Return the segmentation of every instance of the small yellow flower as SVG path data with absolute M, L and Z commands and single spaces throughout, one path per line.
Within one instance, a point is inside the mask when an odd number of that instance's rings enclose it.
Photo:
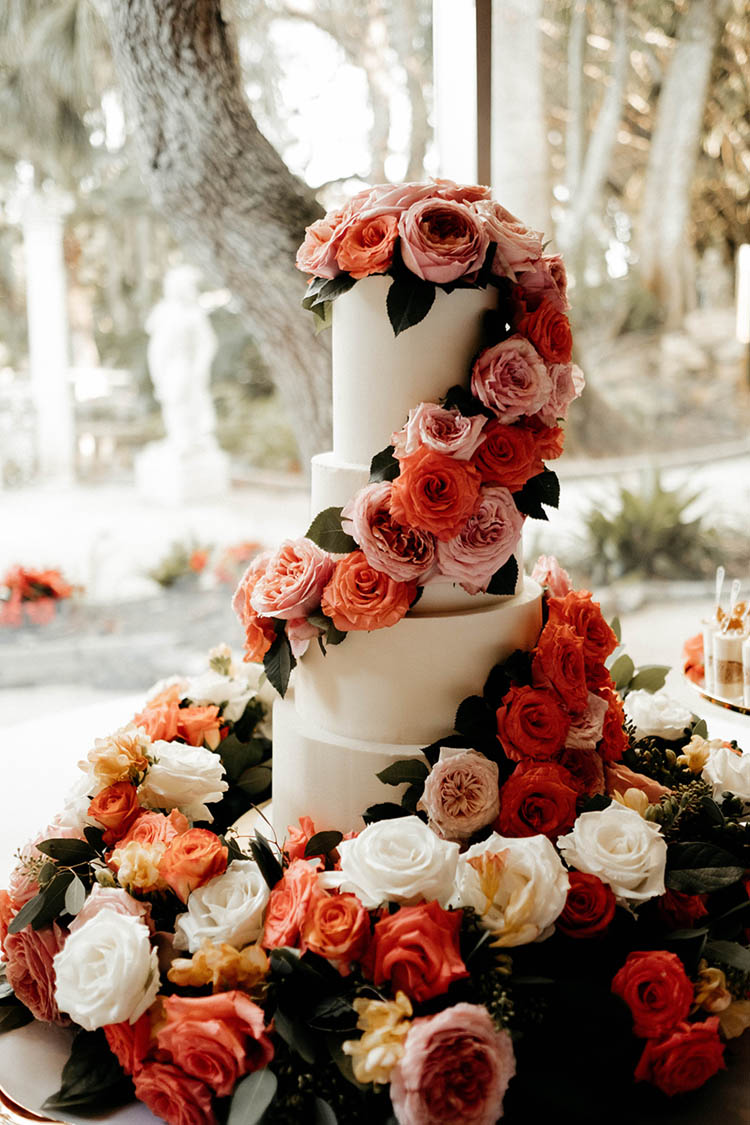
M 166 889 L 167 885 L 159 873 L 159 864 L 167 845 L 161 842 L 146 844 L 133 840 L 122 847 L 116 848 L 109 861 L 116 874 L 119 884 L 130 893 L 134 891 L 147 894 Z
M 639 813 L 639 815 L 644 816 L 649 806 L 649 802 L 645 793 L 641 790 L 632 786 L 623 792 L 616 791 L 612 794 L 615 800 L 622 805 Z
M 695 1008 L 702 1008 L 712 1014 L 719 1014 L 728 1008 L 732 1002 L 732 996 L 728 989 L 725 975 L 723 971 L 714 967 L 709 967 L 705 961 L 700 961 L 699 971 L 695 986 L 694 1004 Z
M 269 970 L 270 963 L 263 949 L 257 944 L 247 945 L 241 951 L 226 943 L 216 944 L 206 941 L 192 958 L 181 958 L 174 961 L 168 970 L 168 979 L 179 986 L 202 987 L 211 983 L 214 993 L 237 988 L 250 993 L 263 981 Z
M 350 1040 L 343 1043 L 343 1051 L 352 1057 L 354 1076 L 361 1084 L 374 1083 L 383 1085 L 389 1083 L 392 1070 L 403 1055 L 405 1039 L 411 1025 L 410 1020 L 413 1010 L 409 998 L 400 990 L 393 1001 L 382 1001 L 359 998 L 352 1002 L 358 1016 L 357 1027 L 364 1031 L 360 1040 Z
M 97 739 L 85 762 L 78 763 L 81 769 L 92 772 L 97 783 L 103 788 L 124 780 L 140 781 L 150 762 L 151 739 L 142 729 L 131 723 L 104 739 Z
M 697 734 L 693 736 L 683 749 L 682 753 L 677 759 L 677 764 L 688 768 L 692 773 L 700 774 L 709 759 L 711 750 L 721 746 L 721 740 L 708 741 Z

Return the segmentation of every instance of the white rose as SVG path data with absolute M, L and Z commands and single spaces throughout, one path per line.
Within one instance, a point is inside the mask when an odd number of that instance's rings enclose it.
M 691 725 L 693 718 L 691 712 L 663 691 L 659 691 L 653 694 L 643 690 L 636 690 L 627 695 L 624 702 L 625 713 L 636 728 L 636 737 L 640 738 L 650 736 L 671 740 L 675 740 L 682 737 L 686 728 Z
M 568 874 L 549 839 L 541 835 L 519 838 L 505 838 L 494 832 L 489 838 L 469 848 L 459 859 L 453 906 L 472 907 L 481 917 L 482 924 L 496 936 L 498 945 L 511 947 L 545 939 L 551 935 L 554 922 L 564 908 L 569 886 Z
M 257 865 L 253 860 L 235 860 L 224 874 L 213 879 L 189 895 L 187 912 L 178 916 L 175 923 L 175 947 L 195 953 L 204 941 L 215 943 L 225 942 L 239 949 L 259 938 L 263 930 L 264 914 L 270 891 Z
M 708 760 L 702 771 L 702 778 L 712 786 L 714 799 L 719 800 L 724 792 L 730 791 L 745 802 L 750 802 L 750 754 L 736 753 L 727 746 L 711 747 Z
M 603 810 L 582 813 L 577 819 L 570 833 L 558 838 L 557 845 L 567 863 L 579 871 L 594 874 L 611 887 L 618 901 L 640 903 L 665 892 L 664 876 L 667 853 L 667 846 L 658 825 L 647 821 L 636 811 L 615 803 Z
M 78 929 L 70 933 L 61 952 L 54 957 L 53 964 L 56 982 L 56 1000 L 59 1008 L 85 1029 L 91 1031 L 106 1025 L 128 1021 L 133 1024 L 152 1004 L 158 992 L 160 982 L 157 951 L 151 947 L 148 927 L 138 918 L 105 907 Z
M 54 819 L 54 824 L 60 827 L 78 832 L 82 835 L 85 826 L 96 826 L 97 822 L 87 814 L 91 803 L 92 795 L 101 789 L 101 785 L 89 774 L 80 777 L 66 793 L 63 808 Z
M 147 807 L 163 810 L 177 808 L 193 821 L 210 821 L 214 818 L 206 807 L 206 803 L 219 801 L 229 785 L 223 780 L 224 767 L 218 755 L 204 747 L 195 747 L 179 742 L 160 741 L 153 742 L 151 751 L 155 759 L 138 791 L 139 801 Z
M 210 669 L 200 675 L 189 679 L 184 689 L 184 696 L 197 705 L 203 706 L 210 705 L 223 706 L 222 716 L 233 723 L 240 719 L 249 701 L 255 694 L 255 690 L 245 678 L 225 675 Z
M 452 895 L 459 850 L 459 844 L 441 840 L 419 817 L 410 816 L 371 823 L 355 839 L 342 841 L 338 846 L 341 870 L 321 876 L 322 883 L 356 894 L 367 909 L 373 909 L 386 902 L 410 904 L 423 900 L 436 900 L 444 907 Z

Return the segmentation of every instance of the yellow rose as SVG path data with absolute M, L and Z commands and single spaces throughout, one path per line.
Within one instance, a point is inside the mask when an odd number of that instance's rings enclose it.
M 124 846 L 115 849 L 109 862 L 115 871 L 119 884 L 129 892 L 135 891 L 146 894 L 167 889 L 167 885 L 159 873 L 159 864 L 167 845 L 161 842 L 146 844 L 133 840 Z
M 399 991 L 393 1001 L 381 1001 L 359 998 L 352 1002 L 358 1016 L 357 1027 L 364 1031 L 361 1039 L 343 1042 L 343 1051 L 352 1057 L 354 1075 L 357 1081 L 363 1083 L 389 1084 L 392 1070 L 403 1054 L 405 1039 L 411 1025 L 409 1019 L 412 1014 L 412 1006 L 407 996 Z
M 211 984 L 214 992 L 238 988 L 249 993 L 260 984 L 268 973 L 270 963 L 263 949 L 257 944 L 250 944 L 239 950 L 226 943 L 213 943 L 206 941 L 192 958 L 179 958 L 172 963 L 168 972 L 169 980 L 181 986 L 200 987 Z
M 124 780 L 139 782 L 148 767 L 150 760 L 151 739 L 142 729 L 131 723 L 107 738 L 95 740 L 94 748 L 88 753 L 86 762 L 79 763 L 80 768 L 90 771 L 100 788 L 104 788 Z

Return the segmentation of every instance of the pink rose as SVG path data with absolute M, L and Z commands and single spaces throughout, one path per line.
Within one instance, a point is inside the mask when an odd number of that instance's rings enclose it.
M 458 184 L 448 179 L 439 178 L 435 180 L 436 190 L 435 194 L 443 198 L 465 203 L 470 203 L 491 198 L 491 190 L 488 186 L 480 185 L 470 185 Z
M 464 416 L 456 409 L 445 409 L 434 403 L 423 402 L 410 411 L 406 425 L 391 436 L 396 458 L 400 459 L 414 453 L 422 446 L 427 446 L 437 452 L 453 457 L 458 460 L 470 460 L 484 439 L 482 431 L 488 418 L 482 415 Z
M 321 593 L 333 573 L 334 559 L 310 540 L 303 537 L 295 540 L 286 540 L 271 558 L 252 591 L 250 603 L 255 612 L 262 617 L 289 619 L 305 617 L 319 606 Z
M 434 1015 L 414 1020 L 406 1038 L 404 1053 L 391 1074 L 391 1100 L 398 1125 L 441 1125 L 448 1120 L 466 1125 L 494 1125 L 502 1115 L 502 1104 L 509 1081 L 515 1073 L 515 1059 L 511 1039 L 507 1032 L 497 1030 L 486 1008 L 468 1003 L 459 1003 Z
M 63 946 L 68 933 L 56 923 L 34 931 L 29 925 L 18 933 L 6 935 L 4 949 L 7 960 L 7 979 L 17 997 L 29 1010 L 36 1020 L 68 1026 L 70 1020 L 60 1014 L 55 998 L 55 978 L 53 959 Z
M 536 416 L 541 422 L 548 426 L 554 426 L 559 419 L 566 419 L 570 403 L 579 397 L 585 383 L 581 370 L 575 364 L 554 364 L 547 369 L 552 385 L 552 391 L 549 399 L 538 412 Z M 578 371 L 578 378 L 574 375 Z
M 297 253 L 296 265 L 301 271 L 320 277 L 332 279 L 342 273 L 335 257 L 342 225 L 343 211 L 332 211 L 306 228 L 305 238 Z
M 593 750 L 601 739 L 603 735 L 603 727 L 608 708 L 607 701 L 589 691 L 587 698 L 586 708 L 580 716 L 572 715 L 570 728 L 566 741 L 566 746 L 572 749 L 580 749 Z
M 431 828 L 444 839 L 460 843 L 493 821 L 499 813 L 499 773 L 497 764 L 475 750 L 441 748 L 440 758 L 427 777 L 423 794 L 418 807 L 427 813 Z
M 141 918 L 151 929 L 151 904 L 136 899 L 124 890 L 113 887 L 104 887 L 95 883 L 83 906 L 70 925 L 69 931 L 73 933 L 98 913 L 102 909 L 107 909 L 121 915 L 131 915 Z
M 412 582 L 424 580 L 435 567 L 435 539 L 430 533 L 415 528 L 404 526 L 395 521 L 391 513 L 391 482 L 386 481 L 367 485 L 356 494 L 342 510 L 342 528 L 357 540 L 370 566 L 398 582 Z
M 624 794 L 628 788 L 634 788 L 643 792 L 651 803 L 658 803 L 662 797 L 670 794 L 672 790 L 647 776 L 633 771 L 621 762 L 606 765 L 606 791 L 610 795 L 616 791 Z
M 437 184 L 433 181 L 396 184 L 388 183 L 374 186 L 354 195 L 345 209 L 345 216 L 370 219 L 383 214 L 399 215 L 417 203 L 437 195 Z
M 249 1072 L 264 1068 L 274 1056 L 273 1047 L 265 1029 L 265 1017 L 261 1008 L 240 991 L 231 990 L 209 996 L 185 997 L 175 995 L 163 998 L 165 1021 L 159 1026 L 156 1036 L 158 1048 L 169 1053 L 172 1060 L 181 1070 L 204 1083 L 220 1097 L 229 1096 L 240 1078 Z
M 486 406 L 490 407 L 504 423 L 510 423 L 525 415 L 535 415 L 548 401 L 552 392 L 552 382 L 545 363 L 530 342 L 524 336 L 514 335 L 481 352 L 474 365 L 471 380 L 471 392 Z
M 427 198 L 414 205 L 399 217 L 402 259 L 409 270 L 425 280 L 445 284 L 478 270 L 482 265 L 489 241 L 486 230 L 477 215 L 466 205 L 451 200 Z
M 475 211 L 484 223 L 488 233 L 489 241 L 497 245 L 492 269 L 496 275 L 508 277 L 512 280 L 517 280 L 517 275 L 534 267 L 542 255 L 543 237 L 541 233 L 529 229 L 496 201 L 489 200 L 481 200 L 474 204 Z
M 480 492 L 480 504 L 457 536 L 447 541 L 438 541 L 437 558 L 440 572 L 460 584 L 470 595 L 485 590 L 495 572 L 509 560 L 519 541 L 525 518 L 518 510 L 508 489 L 500 486 L 483 486 Z
M 561 566 L 555 556 L 547 556 L 541 555 L 537 560 L 530 576 L 541 585 L 546 586 L 551 596 L 563 598 L 572 590 L 572 582 L 567 572 Z
M 520 291 L 519 297 L 527 310 L 531 310 L 545 299 L 550 300 L 560 312 L 566 312 L 570 307 L 567 297 L 567 276 L 562 258 L 558 255 L 540 257 L 531 267 L 520 274 L 517 280 Z
M 286 630 L 287 638 L 290 644 L 292 653 L 296 660 L 301 658 L 307 650 L 310 640 L 318 636 L 320 631 L 316 626 L 312 625 L 303 617 L 288 619 Z
M 206 1084 L 188 1075 L 177 1067 L 169 1064 L 157 1062 L 147 1062 L 134 1077 L 135 1094 L 155 1115 L 171 1125 L 217 1125 L 212 1105 L 212 1092 Z

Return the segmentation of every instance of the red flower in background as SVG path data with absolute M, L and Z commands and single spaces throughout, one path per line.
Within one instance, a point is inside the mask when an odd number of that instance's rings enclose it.
M 649 1039 L 634 1073 L 635 1080 L 651 1082 L 669 1096 L 694 1090 L 701 1086 L 720 1069 L 725 1069 L 724 1046 L 719 1037 L 719 1021 L 717 1017 L 712 1017 L 703 1022 L 693 1023 L 680 1022 L 664 1039 Z
M 675 929 L 690 928 L 694 923 L 707 915 L 708 911 L 705 904 L 708 896 L 704 894 L 687 894 L 669 889 L 657 901 L 657 907 L 662 918 L 669 926 Z
M 697 634 L 685 641 L 683 649 L 683 672 L 692 682 L 702 683 L 705 676 L 703 634 Z
M 570 885 L 565 907 L 556 922 L 557 928 L 569 937 L 586 939 L 600 936 L 606 931 L 614 918 L 616 902 L 614 894 L 609 886 L 605 884 L 595 875 L 587 873 L 571 870 L 569 874 Z
M 658 1038 L 667 1033 L 688 1016 L 693 1002 L 694 988 L 686 973 L 681 960 L 676 954 L 664 950 L 632 951 L 612 981 L 612 991 L 627 1004 L 633 1017 L 633 1034 L 643 1038 Z

